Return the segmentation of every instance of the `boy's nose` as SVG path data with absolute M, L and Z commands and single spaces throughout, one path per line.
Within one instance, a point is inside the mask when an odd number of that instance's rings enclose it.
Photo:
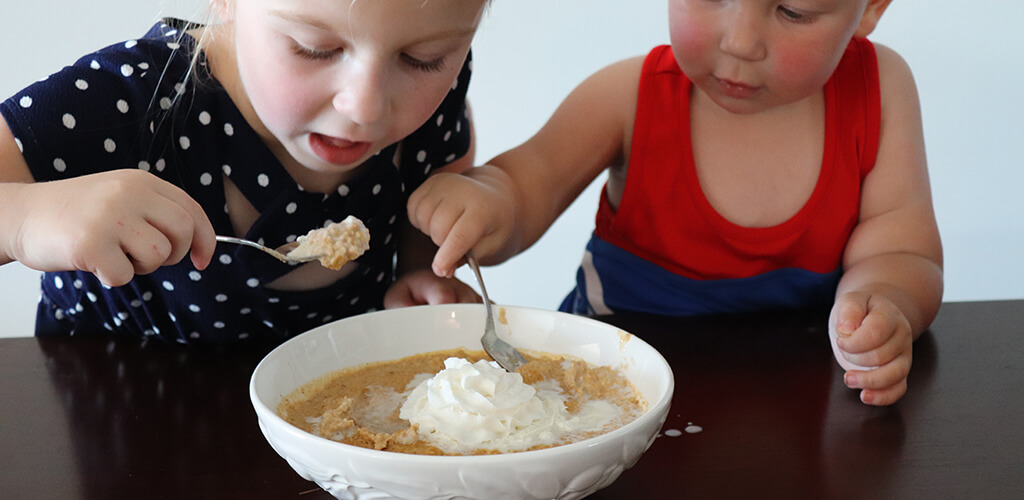
M 759 60 L 765 57 L 766 49 L 763 40 L 761 23 L 757 16 L 740 10 L 724 26 L 720 43 L 720 51 L 743 60 Z
M 388 107 L 388 98 L 384 78 L 380 69 L 369 66 L 365 66 L 342 74 L 339 90 L 335 93 L 332 104 L 336 110 L 352 122 L 362 126 L 369 126 L 379 121 L 386 115 Z

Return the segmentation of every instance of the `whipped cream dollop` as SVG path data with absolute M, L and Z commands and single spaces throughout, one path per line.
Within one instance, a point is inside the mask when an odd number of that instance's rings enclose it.
M 527 449 L 534 446 L 554 444 L 573 432 L 599 429 L 621 414 L 619 406 L 603 401 L 589 401 L 578 414 L 570 415 L 565 406 L 566 397 L 557 381 L 543 381 L 532 386 L 524 383 L 521 374 L 508 372 L 492 361 L 481 360 L 473 363 L 461 358 L 452 357 L 445 360 L 443 370 L 431 377 L 414 379 L 410 386 L 414 386 L 398 415 L 414 425 L 420 437 L 448 453 L 465 453 L 483 449 L 505 452 Z

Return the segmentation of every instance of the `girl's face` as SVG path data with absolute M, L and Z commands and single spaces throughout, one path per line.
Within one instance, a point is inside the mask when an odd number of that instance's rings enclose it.
M 457 78 L 484 10 L 484 0 L 230 0 L 222 13 L 234 31 L 233 45 L 238 74 L 244 93 L 260 123 L 254 125 L 275 152 L 284 149 L 290 157 L 309 170 L 329 174 L 342 174 L 352 170 L 372 155 L 412 133 L 432 115 Z
M 836 68 L 850 39 L 858 28 L 868 0 L 669 0 L 670 37 L 675 57 L 680 67 L 697 88 L 723 109 L 736 114 L 755 113 L 802 100 L 820 91 Z

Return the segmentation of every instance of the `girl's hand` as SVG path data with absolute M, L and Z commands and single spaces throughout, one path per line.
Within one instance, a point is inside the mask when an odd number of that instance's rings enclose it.
M 200 205 L 181 189 L 144 171 L 126 169 L 106 172 L 58 181 L 23 185 L 17 190 L 18 208 L 9 211 L 19 213 L 21 222 L 6 243 L 8 255 L 27 266 L 40 271 L 82 270 L 94 273 L 107 286 L 123 286 L 137 274 L 147 274 L 162 266 L 176 264 L 190 251 L 193 264 L 203 270 L 210 262 L 216 245 L 213 227 Z
M 397 280 L 387 291 L 384 298 L 384 306 L 388 309 L 418 305 L 457 303 L 482 303 L 482 299 L 470 286 L 455 278 L 445 278 L 439 277 L 429 270 L 423 269 L 408 273 Z
M 439 277 L 453 277 L 455 269 L 469 250 L 474 250 L 482 262 L 493 262 L 495 254 L 500 254 L 507 246 L 516 221 L 516 200 L 503 182 L 508 177 L 496 167 L 484 166 L 471 169 L 463 174 L 439 173 L 432 176 L 411 195 L 408 204 L 408 214 L 411 224 L 429 237 L 438 248 L 432 263 L 433 272 Z
M 913 335 L 909 321 L 893 302 L 881 295 L 858 292 L 852 292 L 839 296 L 833 308 L 830 327 L 836 359 L 846 370 L 844 381 L 848 387 L 861 390 L 861 401 L 867 404 L 881 406 L 893 404 L 906 393 L 907 379 L 911 367 Z

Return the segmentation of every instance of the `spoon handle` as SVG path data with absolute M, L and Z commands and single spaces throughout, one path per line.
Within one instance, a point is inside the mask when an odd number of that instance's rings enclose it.
M 283 254 L 275 250 L 252 241 L 240 238 L 218 235 L 217 234 L 216 239 L 219 242 L 238 244 L 251 247 L 262 251 L 274 257 L 283 262 L 287 263 L 291 261 Z

